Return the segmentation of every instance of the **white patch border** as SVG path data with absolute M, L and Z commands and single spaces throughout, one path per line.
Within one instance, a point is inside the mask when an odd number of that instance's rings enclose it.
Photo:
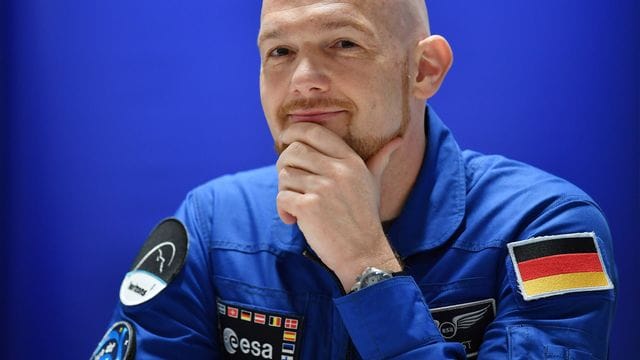
M 573 233 L 557 235 L 542 236 L 534 237 L 529 239 L 508 243 L 507 246 L 517 279 L 519 292 L 525 301 L 530 301 L 564 294 L 580 292 L 594 291 L 609 290 L 614 288 L 613 284 L 608 273 L 608 270 L 602 256 L 595 232 L 581 232 L 577 233 Z M 574 238 L 577 237 L 589 237 L 593 240 L 605 277 L 607 281 L 607 285 L 599 286 L 576 288 L 567 290 L 553 291 L 537 295 L 531 296 L 527 294 L 524 288 L 522 277 L 515 257 L 514 248 L 528 244 L 553 240 L 559 239 Z
M 494 320 L 497 315 L 496 304 L 496 300 L 493 298 L 488 298 L 486 299 L 464 303 L 435 308 L 430 310 L 431 313 L 435 313 L 449 310 L 453 310 L 465 307 L 475 306 L 483 304 L 491 304 L 491 308 L 493 311 Z M 466 354 L 467 358 L 470 357 L 474 357 L 478 355 L 478 351 L 474 353 Z
M 152 299 L 165 289 L 169 284 L 154 274 L 143 270 L 134 270 L 127 273 L 121 284 L 119 295 L 121 303 L 126 306 L 134 306 L 142 304 Z M 145 278 L 152 281 L 153 284 L 151 288 L 147 289 L 145 295 L 131 295 L 130 292 L 129 287 L 134 281 L 138 281 L 138 286 L 145 281 Z M 157 285 L 158 289 L 154 289 Z

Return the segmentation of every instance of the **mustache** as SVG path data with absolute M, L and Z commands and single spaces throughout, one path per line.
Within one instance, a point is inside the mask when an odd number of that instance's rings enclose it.
M 294 99 L 284 103 L 278 110 L 277 113 L 278 118 L 284 119 L 292 112 L 299 110 L 303 110 L 315 108 L 340 108 L 350 112 L 357 110 L 355 104 L 350 100 L 334 98 L 301 98 L 299 99 Z

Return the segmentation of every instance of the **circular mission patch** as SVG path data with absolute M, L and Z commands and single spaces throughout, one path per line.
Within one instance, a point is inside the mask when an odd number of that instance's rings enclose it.
M 127 306 L 131 306 L 141 304 L 151 299 L 161 292 L 175 277 L 181 270 L 187 255 L 188 245 L 188 238 L 186 228 L 178 219 L 171 218 L 163 221 L 155 227 L 145 242 L 132 267 L 123 280 L 119 293 L 121 302 Z
M 135 356 L 135 333 L 132 326 L 127 322 L 121 321 L 112 325 L 101 340 L 98 346 L 92 355 L 90 360 L 132 360 Z

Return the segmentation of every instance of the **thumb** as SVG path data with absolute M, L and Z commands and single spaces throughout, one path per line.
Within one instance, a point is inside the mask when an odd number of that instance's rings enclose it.
M 367 161 L 366 164 L 369 170 L 374 176 L 379 182 L 389 162 L 391 155 L 402 145 L 403 141 L 403 137 L 396 137 L 384 146 Z

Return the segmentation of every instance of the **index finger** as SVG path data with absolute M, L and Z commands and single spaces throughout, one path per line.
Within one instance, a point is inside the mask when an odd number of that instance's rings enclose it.
M 283 131 L 280 137 L 280 141 L 284 144 L 288 145 L 296 141 L 301 142 L 315 149 L 319 152 L 329 157 L 341 159 L 345 158 L 355 153 L 351 147 L 339 136 L 325 127 L 315 123 L 305 122 L 293 124 Z

